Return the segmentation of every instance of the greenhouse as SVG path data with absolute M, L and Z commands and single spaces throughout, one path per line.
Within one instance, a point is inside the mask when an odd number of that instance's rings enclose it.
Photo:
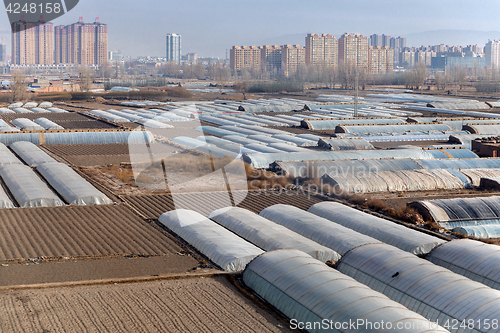
M 320 139 L 324 137 L 312 134 L 299 134 L 295 136 L 298 138 L 301 138 L 314 141 L 317 144 Z
M 500 159 L 496 158 L 474 158 L 470 159 L 445 159 L 423 160 L 418 160 L 414 161 L 426 169 L 459 169 L 463 170 L 468 169 L 500 169 Z
M 47 109 L 36 107 L 32 108 L 29 110 L 34 113 L 49 113 L 50 111 L 45 110 Z
M 259 126 L 246 125 L 242 125 L 241 128 L 243 128 L 257 131 L 261 133 L 261 135 L 265 134 L 274 136 L 279 135 L 291 137 L 294 134 L 284 131 L 270 128 Z
M 179 209 L 164 213 L 160 216 L 159 220 L 164 226 L 172 231 L 211 260 L 225 271 L 240 271 L 244 269 L 248 263 L 256 257 L 264 252 L 262 250 L 209 219 L 194 211 Z
M 446 242 L 441 239 L 384 219 L 375 216 L 336 202 L 325 201 L 316 204 L 310 207 L 308 212 L 329 220 L 363 234 L 374 238 L 382 242 L 419 256 L 423 256 L 427 254 L 439 245 Z
M 467 176 L 469 179 L 472 185 L 476 186 L 480 186 L 482 180 L 485 179 L 491 179 L 495 178 L 500 177 L 500 169 L 463 169 L 465 170 L 461 170 L 461 173 Z
M 364 139 L 362 138 L 356 138 L 342 139 L 332 138 L 328 139 L 324 138 L 319 140 L 318 146 L 334 151 L 347 150 L 363 150 L 367 149 L 371 150 L 375 149 L 374 146 Z
M 292 206 L 282 204 L 279 204 L 268 207 L 261 211 L 259 215 L 267 219 L 284 226 L 295 232 L 335 251 L 342 255 L 355 248 L 362 245 L 374 243 L 380 243 L 380 241 L 330 221 Z
M 459 172 L 453 169 L 448 170 L 442 169 L 427 170 L 419 169 L 415 170 L 381 171 L 365 174 L 332 174 L 326 174 L 321 178 L 323 182 L 331 185 L 337 193 L 360 193 L 412 191 L 446 190 L 453 189 L 462 189 L 470 186 L 470 183 L 466 177 Z
M 135 120 L 135 123 L 139 124 L 147 128 L 174 128 L 174 126 L 160 122 L 155 120 L 149 119 L 138 119 L 140 120 Z
M 99 131 L 97 132 L 71 132 L 49 133 L 44 133 L 45 144 L 51 145 L 52 144 L 104 144 L 127 143 L 149 143 L 153 142 L 153 135 L 148 131 Z M 0 142 L 2 142 L 2 135 L 0 135 Z
M 444 141 L 449 140 L 450 134 L 406 134 L 402 135 L 393 135 L 367 136 L 363 138 L 369 142 L 386 142 L 409 141 Z
M 38 165 L 36 169 L 57 193 L 70 205 L 93 205 L 110 204 L 114 203 L 109 198 L 99 191 L 67 165 L 60 163 L 43 163 L 45 164 Z
M 456 273 L 467 277 L 494 289 L 500 290 L 500 248 L 499 246 L 468 239 L 462 239 L 452 241 L 442 245 L 433 250 L 427 259 L 435 264 L 446 268 Z
M 13 125 L 23 130 L 28 131 L 43 131 L 46 129 L 45 128 L 37 124 L 31 120 L 30 119 L 22 118 L 16 118 L 18 119 L 14 119 L 11 121 Z
M 255 135 L 263 135 L 270 136 L 270 134 L 266 134 L 259 131 L 254 130 L 240 127 L 236 126 L 222 126 L 218 128 L 221 129 L 233 132 L 232 134 L 240 133 L 246 136 Z
M 14 204 L 9 197 L 2 186 L 0 186 L 0 209 L 9 208 L 15 208 L 15 206 Z
M 45 118 L 39 118 L 34 120 L 35 123 L 43 127 L 44 129 L 49 130 L 61 130 L 65 129 L 61 126 Z
M 383 125 L 350 125 L 337 126 L 335 130 L 336 133 L 378 134 L 379 133 L 392 133 L 415 132 L 421 132 L 438 131 L 443 132 L 452 130 L 452 128 L 445 124 L 433 123 L 431 124 L 403 124 L 399 125 L 395 124 Z
M 200 126 L 196 128 L 197 131 L 201 131 L 201 132 L 210 134 L 215 135 L 221 137 L 228 135 L 236 135 L 245 137 L 248 135 L 244 134 L 238 133 L 223 129 L 210 126 Z
M 0 167 L 0 175 L 6 185 L 16 201 L 19 207 L 40 207 L 63 206 L 64 204 L 32 170 L 30 167 L 24 165 L 8 164 Z
M 12 110 L 16 113 L 33 113 L 33 112 L 25 108 L 21 107 L 17 108 L 15 108 Z
M 232 120 L 223 119 L 223 118 L 205 115 L 202 115 L 198 118 L 202 121 L 204 121 L 213 124 L 223 126 L 223 125 L 240 126 L 241 124 L 242 123 L 238 123 Z
M 14 111 L 6 108 L 0 108 L 0 114 L 15 113 Z
M 431 323 L 420 315 L 407 309 L 402 305 L 373 290 L 302 252 L 297 250 L 280 250 L 265 253 L 253 260 L 243 272 L 243 282 L 256 293 L 286 316 L 299 323 L 310 323 L 311 327 L 307 327 L 307 332 L 324 332 L 325 328 L 321 324 L 324 320 L 328 323 L 345 323 L 362 321 L 373 323 L 386 322 L 386 327 L 382 329 L 376 325 L 357 327 L 356 332 L 374 332 L 383 333 L 394 332 L 398 324 L 404 327 L 413 327 L 403 331 L 415 333 L 448 332 L 442 328 Z M 328 332 L 351 332 L 351 330 L 333 325 L 328 326 Z
M 378 159 L 388 158 L 397 159 L 407 159 L 409 158 L 427 160 L 436 158 L 430 151 L 419 149 L 394 149 L 390 150 L 365 150 L 343 151 L 333 151 L 327 152 L 317 151 L 290 153 L 262 154 L 255 154 L 251 156 L 243 156 L 244 161 L 256 168 L 268 168 L 275 161 L 285 162 L 294 161 L 333 161 L 331 160 Z
M 296 233 L 281 225 L 277 224 L 254 213 L 245 209 L 234 207 L 226 207 L 215 211 L 210 214 L 209 218 L 231 231 L 262 249 L 266 251 L 270 251 L 282 249 L 296 249 L 304 252 L 316 259 L 323 262 L 331 261 L 336 262 L 340 259 L 340 255 L 336 252 Z
M 196 139 L 196 140 L 201 141 L 203 141 L 209 144 L 215 145 L 219 147 L 223 145 L 233 144 L 234 145 L 235 143 L 231 141 L 217 137 L 213 136 L 198 136 Z
M 272 137 L 278 139 L 286 141 L 291 142 L 300 147 L 311 147 L 318 146 L 318 141 L 316 141 L 308 139 L 295 136 L 282 134 L 277 134 L 279 135 L 272 135 Z
M 418 201 L 408 204 L 417 209 L 422 216 L 430 218 L 445 228 L 452 229 L 457 227 L 483 225 L 484 224 L 500 224 L 500 196 L 492 196 L 490 197 L 456 198 L 450 199 L 439 199 L 427 201 Z
M 106 120 L 119 123 L 120 122 L 130 122 L 130 120 L 116 115 L 112 113 L 100 110 L 92 110 L 91 112 L 90 110 L 90 114 L 98 117 L 106 119 Z
M 263 135 L 250 135 L 246 138 L 253 140 L 257 140 L 255 141 L 261 142 L 265 144 L 274 143 L 284 143 L 296 146 L 293 142 L 281 140 L 273 137 L 262 134 Z
M 244 146 L 245 148 L 249 149 L 254 150 L 255 153 L 283 153 L 284 151 L 280 149 L 274 148 L 273 147 L 264 145 L 259 143 L 260 144 L 248 144 Z
M 41 164 L 46 163 L 52 163 L 57 162 L 53 158 L 34 144 L 30 142 L 24 141 L 19 141 L 10 145 L 10 147 L 27 165 L 31 167 L 35 167 Z
M 267 147 L 271 147 L 282 151 L 289 152 L 306 152 L 309 151 L 305 148 L 298 147 L 294 144 L 289 144 L 294 142 L 281 142 L 279 143 L 269 143 Z
M 238 154 L 236 155 L 247 153 L 253 153 L 264 152 L 264 150 L 255 150 L 251 148 L 239 145 L 234 143 L 230 143 L 230 144 L 221 145 L 216 147 L 219 148 L 223 150 L 232 152 Z M 266 146 L 258 145 L 259 149 L 261 147 L 265 149 L 271 149 Z
M 414 161 L 410 159 L 374 159 L 370 160 L 350 160 L 328 161 L 308 161 L 276 162 L 271 167 L 274 171 L 292 178 L 304 177 L 309 178 L 318 178 L 327 173 L 333 175 L 342 175 L 349 174 L 354 175 L 375 173 L 381 171 L 411 170 L 418 169 L 422 169 L 422 167 Z
M 55 107 L 51 107 L 46 109 L 48 110 L 48 111 L 56 113 L 66 113 L 69 111 L 66 111 L 66 110 Z
M 493 135 L 495 136 L 500 135 L 500 124 L 494 125 L 484 125 L 480 124 L 476 125 L 477 124 L 473 125 L 465 125 L 464 124 L 463 129 L 471 133 L 471 134 L 486 135 Z
M 13 164 L 22 164 L 21 160 L 18 159 L 5 145 L 0 143 L 0 165 Z
M 225 140 L 238 144 L 244 145 L 246 146 L 252 144 L 267 145 L 266 143 L 256 140 L 251 139 L 248 137 L 244 137 L 237 135 L 226 135 L 222 137 Z
M 483 322 L 485 319 L 500 318 L 500 291 L 489 288 L 482 284 L 471 280 L 425 260 L 386 244 L 370 244 L 353 249 L 343 257 L 338 266 L 338 270 L 377 291 L 381 292 L 390 298 L 434 322 L 439 319 L 439 322 L 470 320 Z M 493 332 L 498 330 L 475 326 L 475 329 L 468 329 L 463 332 Z M 457 333 L 461 330 L 452 330 Z
M 333 119 L 307 119 L 302 121 L 301 126 L 313 130 L 331 130 L 335 129 L 338 125 L 343 125 L 354 124 L 352 125 L 361 124 L 403 124 L 407 122 L 399 118 L 359 118 L 349 119 L 335 118 Z
M 237 158 L 239 154 L 232 151 L 220 148 L 216 146 L 207 145 L 203 145 L 195 148 L 197 150 L 210 154 L 214 156 L 221 157 L 221 158 L 227 156 L 234 158 Z

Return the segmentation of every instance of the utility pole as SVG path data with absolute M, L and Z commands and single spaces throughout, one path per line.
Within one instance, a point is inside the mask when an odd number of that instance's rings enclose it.
M 359 78 L 359 74 L 360 73 L 356 72 L 355 77 L 355 99 L 354 116 L 355 118 L 358 117 L 358 93 L 359 87 L 358 82 Z

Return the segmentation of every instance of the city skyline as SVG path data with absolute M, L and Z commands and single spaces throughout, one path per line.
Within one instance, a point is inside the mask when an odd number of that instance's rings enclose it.
M 368 36 L 375 33 L 406 37 L 410 34 L 442 29 L 466 29 L 474 31 L 492 31 L 499 30 L 495 18 L 484 14 L 484 8 L 488 8 L 488 13 L 493 13 L 500 8 L 500 4 L 494 1 L 484 1 L 481 6 L 469 6 L 463 1 L 453 1 L 447 0 L 438 2 L 422 1 L 417 4 L 404 4 L 391 0 L 368 3 L 359 0 L 347 3 L 318 0 L 306 4 L 296 1 L 244 1 L 236 3 L 223 0 L 209 4 L 196 0 L 188 7 L 182 2 L 150 0 L 146 3 L 133 2 L 128 0 L 100 2 L 96 0 L 88 0 L 78 4 L 73 11 L 53 21 L 54 25 L 67 25 L 76 21 L 79 16 L 83 16 L 86 21 L 99 17 L 110 26 L 110 36 L 109 48 L 122 51 L 126 56 L 163 56 L 165 52 L 165 36 L 168 32 L 175 31 L 183 36 L 183 48 L 185 53 L 194 53 L 206 57 L 211 56 L 225 58 L 227 50 L 233 45 L 256 45 L 275 44 L 267 40 L 285 39 L 289 36 L 311 33 L 329 33 L 338 38 L 345 32 L 360 33 Z M 485 44 L 488 39 L 500 39 L 500 33 L 492 32 L 488 38 L 463 35 L 463 41 L 458 42 L 441 39 L 442 44 Z M 408 46 L 418 46 L 422 44 L 434 44 L 432 33 L 428 38 L 429 42 L 408 39 Z M 5 31 L 11 29 L 4 11 L 0 30 Z M 276 44 L 297 44 L 294 39 Z

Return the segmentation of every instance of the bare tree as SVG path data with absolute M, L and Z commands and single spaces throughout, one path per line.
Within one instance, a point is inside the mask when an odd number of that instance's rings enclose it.
M 12 82 L 10 86 L 10 88 L 13 94 L 13 97 L 14 101 L 24 101 L 28 99 L 29 95 L 29 93 L 27 89 L 28 87 L 28 83 L 25 75 L 18 70 L 15 70 L 12 75 Z
M 445 76 L 442 72 L 438 71 L 440 72 L 436 72 L 434 76 L 434 81 L 437 89 L 440 90 L 444 90 L 446 87 L 446 83 Z
M 92 73 L 90 68 L 86 66 L 83 66 L 79 68 L 79 72 L 80 90 L 84 92 L 90 91 L 93 80 L 92 79 Z
M 238 81 L 234 86 L 234 90 L 238 92 L 243 94 L 243 99 L 246 100 L 246 93 L 248 92 L 249 86 L 247 81 Z

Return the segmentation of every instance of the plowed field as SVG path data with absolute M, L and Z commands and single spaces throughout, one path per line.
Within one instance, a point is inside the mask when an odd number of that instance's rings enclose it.
M 0 293 L 0 331 L 34 333 L 47 332 L 178 332 L 291 332 L 286 328 L 286 323 L 257 305 L 247 298 L 224 276 L 207 278 L 198 278 L 112 285 L 87 286 L 70 288 L 66 287 L 51 289 L 6 291 Z

